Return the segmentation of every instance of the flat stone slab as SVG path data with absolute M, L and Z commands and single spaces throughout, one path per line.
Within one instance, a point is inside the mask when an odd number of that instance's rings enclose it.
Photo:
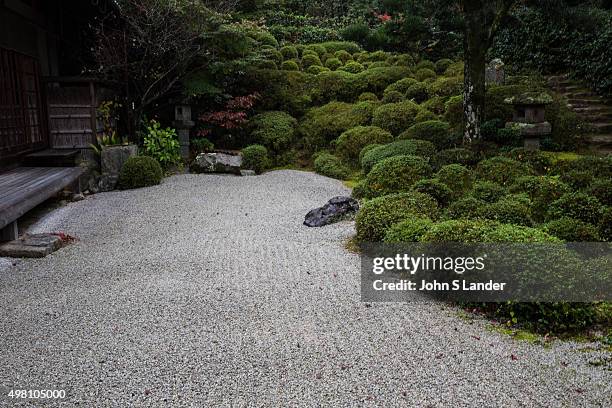
M 233 155 L 222 153 L 202 153 L 197 156 L 190 166 L 190 171 L 193 173 L 227 173 L 240 175 L 240 172 L 242 164 L 242 157 L 239 155 Z
M 62 240 L 58 235 L 50 234 L 26 234 L 21 238 L 4 244 L 0 246 L 0 256 L 4 257 L 23 258 L 41 258 L 61 248 L 62 244 Z

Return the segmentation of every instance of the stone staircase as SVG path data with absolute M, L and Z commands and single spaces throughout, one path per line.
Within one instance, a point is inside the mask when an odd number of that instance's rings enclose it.
M 585 136 L 588 144 L 585 148 L 595 151 L 599 153 L 608 154 L 612 153 L 612 101 L 608 100 L 589 89 L 582 83 L 576 80 L 570 79 L 567 74 L 547 77 L 548 85 L 556 92 L 567 98 L 568 107 L 578 114 L 580 118 L 589 123 L 593 130 L 591 134 Z

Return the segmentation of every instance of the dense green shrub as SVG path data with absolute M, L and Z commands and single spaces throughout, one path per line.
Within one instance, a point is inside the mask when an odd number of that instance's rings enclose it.
M 430 141 L 416 140 L 401 140 L 385 145 L 374 148 L 364 153 L 360 160 L 361 166 L 365 173 L 367 173 L 379 162 L 387 158 L 396 156 L 409 155 L 419 156 L 428 159 L 435 153 L 435 147 Z
M 463 126 L 464 121 L 463 98 L 462 96 L 455 96 L 450 98 L 445 104 L 445 110 L 444 115 L 445 121 L 449 123 L 452 128 L 461 129 Z
M 307 45 L 304 52 L 306 52 L 306 50 L 310 50 L 315 52 L 319 56 L 321 57 L 322 56 L 326 53 L 328 52 L 326 48 L 326 47 L 321 44 L 310 44 L 308 45 Z
M 422 68 L 417 70 L 415 74 L 415 78 L 420 82 L 422 82 L 426 80 L 435 80 L 436 78 L 436 72 L 431 69 L 426 68 Z
M 257 105 L 259 110 L 273 110 L 286 111 L 295 117 L 303 115 L 307 107 L 311 105 L 312 101 L 310 97 L 310 84 L 312 77 L 304 72 L 298 71 L 274 70 L 266 70 L 248 69 L 245 73 L 243 80 L 246 86 L 250 88 L 258 89 L 260 94 Z
M 604 157 L 598 156 L 583 156 L 571 157 L 566 160 L 556 159 L 550 171 L 554 174 L 558 174 L 562 175 L 572 171 L 585 171 L 595 175 L 599 178 L 612 178 L 612 154 Z
M 365 155 L 370 151 L 384 145 L 373 143 L 375 144 L 369 144 L 362 148 L 362 149 L 359 154 L 359 162 L 361 166 L 361 164 Z
M 483 201 L 489 203 L 495 203 L 502 197 L 506 194 L 506 190 L 500 185 L 496 183 L 488 181 L 478 181 L 474 183 L 473 188 L 471 195 L 475 198 Z
M 290 60 L 297 59 L 298 57 L 298 53 L 297 49 L 293 46 L 283 46 L 280 50 L 281 55 L 282 55 L 284 60 Z
M 314 162 L 315 171 L 319 174 L 329 177 L 339 179 L 346 179 L 350 175 L 350 171 L 342 162 L 339 158 L 335 156 L 325 152 L 316 155 Z
M 198 138 L 190 140 L 190 144 L 193 149 L 197 154 L 201 153 L 210 152 L 214 150 L 214 145 L 209 139 L 200 137 Z
M 256 64 L 259 69 L 273 70 L 277 70 L 278 68 L 277 64 L 274 61 L 270 60 L 262 60 L 256 63 Z
M 588 194 L 589 194 L 595 197 L 604 205 L 608 206 L 612 206 L 612 179 L 596 179 L 592 182 L 587 190 Z
M 393 193 L 409 191 L 416 182 L 423 178 L 430 176 L 432 171 L 426 159 L 418 156 L 405 156 L 396 156 L 385 159 L 375 165 L 366 177 L 365 182 L 368 197 L 376 197 Z
M 587 188 L 594 180 L 594 176 L 591 172 L 587 171 L 573 170 L 562 174 L 560 177 L 561 180 L 573 188 L 578 190 Z
M 385 144 L 393 141 L 393 136 L 388 132 L 376 126 L 358 126 L 343 132 L 336 142 L 336 151 L 339 156 L 340 157 L 352 163 L 356 163 L 362 149 L 369 144 Z
M 445 71 L 443 76 L 452 77 L 462 76 L 464 72 L 464 63 L 460 61 L 452 63 Z
M 596 224 L 600 218 L 601 212 L 603 209 L 601 203 L 594 197 L 581 192 L 571 192 L 565 194 L 555 201 L 550 204 L 546 219 L 551 220 L 559 219 L 565 217 L 569 217 L 589 223 Z
M 388 58 L 387 61 L 390 65 L 400 66 L 404 66 L 409 67 L 414 66 L 414 60 L 412 56 L 408 54 L 399 54 L 401 55 L 396 55 Z
M 391 226 L 404 220 L 416 217 L 421 217 L 435 219 L 437 215 L 437 206 L 435 200 L 429 196 L 425 194 L 414 192 L 394 194 L 376 198 L 365 203 L 359 211 L 357 215 L 355 225 L 357 232 L 356 238 L 361 242 L 379 242 L 384 238 L 387 231 Z
M 385 92 L 382 101 L 383 104 L 396 103 L 401 102 L 405 99 L 403 94 L 397 91 L 388 91 L 390 92 Z
M 420 110 L 419 106 L 413 102 L 409 101 L 402 102 L 383 105 L 375 110 L 372 122 L 373 125 L 380 127 L 390 132 L 394 135 L 398 135 L 402 132 L 407 129 L 415 123 L 415 118 Z
M 314 75 L 317 75 L 323 72 L 330 72 L 329 68 L 324 67 L 317 65 L 310 65 L 305 71 L 306 73 Z
M 120 172 L 118 180 L 117 187 L 122 190 L 145 187 L 159 184 L 163 176 L 163 171 L 158 161 L 151 157 L 145 156 L 135 156 L 129 158 L 124 164 Z
M 511 184 L 520 177 L 533 174 L 531 167 L 526 164 L 504 157 L 497 156 L 481 161 L 476 168 L 476 176 L 479 178 L 495 182 L 503 186 L 507 186 Z
M 329 72 L 319 74 L 316 79 L 316 88 L 312 92 L 313 97 L 319 102 L 327 102 L 335 100 L 341 101 L 352 102 L 360 95 L 365 87 L 364 83 L 360 80 L 359 76 L 342 70 L 332 71 L 326 68 Z
M 344 50 L 339 50 L 334 53 L 334 57 L 338 59 L 344 64 L 345 64 L 349 61 L 351 61 L 353 60 L 352 55 L 348 52 Z
M 299 70 L 299 66 L 297 61 L 293 60 L 286 60 L 288 61 L 284 61 L 281 65 L 281 69 L 287 71 L 297 71 Z
M 364 69 L 363 65 L 355 61 L 350 61 L 344 66 L 339 68 L 340 70 L 355 74 L 362 72 Z
M 417 70 L 426 69 L 430 70 L 435 71 L 435 65 L 432 61 L 426 60 L 422 60 L 416 65 L 415 69 Z
M 329 41 L 319 44 L 329 53 L 336 53 L 339 51 L 345 51 L 350 54 L 353 54 L 361 51 L 361 47 L 357 44 L 353 42 L 345 41 Z
M 395 67 L 388 67 L 370 68 L 358 74 L 358 78 L 361 88 L 361 92 L 365 92 L 367 91 L 372 92 L 380 96 L 386 88 L 390 85 L 409 75 L 410 71 L 409 68 L 393 66 Z
M 597 228 L 593 225 L 585 222 L 567 217 L 564 217 L 557 220 L 551 221 L 543 225 L 541 229 L 545 232 L 567 242 L 595 242 L 600 241 L 600 239 Z
M 359 95 L 358 100 L 359 102 L 368 101 L 378 102 L 379 99 L 378 99 L 377 95 L 371 92 L 364 92 Z
M 435 178 L 430 179 L 422 179 L 414 185 L 413 190 L 419 192 L 427 194 L 433 197 L 436 201 L 440 207 L 445 207 L 449 202 L 453 194 L 452 190 L 445 184 Z
M 402 94 L 405 94 L 411 86 L 418 83 L 417 79 L 407 77 L 393 83 L 387 87 L 384 91 L 385 94 L 389 92 L 398 92 Z
M 277 50 L 273 48 L 269 48 L 271 49 L 264 49 L 260 50 L 260 52 L 263 58 L 267 60 L 273 61 L 276 65 L 276 66 L 280 65 L 283 61 L 283 57 L 281 53 Z
M 435 66 L 435 70 L 437 74 L 443 74 L 449 67 L 453 62 L 453 61 L 449 59 L 444 58 L 437 61 L 436 60 Z
M 467 168 L 458 164 L 450 164 L 441 167 L 439 171 L 436 173 L 436 177 L 450 188 L 453 192 L 454 197 L 458 197 L 471 190 L 473 181 L 472 172 Z
M 429 121 L 435 121 L 439 120 L 439 117 L 433 113 L 423 108 L 422 107 L 415 117 L 415 124 L 421 123 Z
M 357 22 L 344 27 L 341 31 L 341 35 L 343 39 L 361 44 L 363 44 L 370 33 L 370 29 L 367 23 L 363 22 Z
M 415 124 L 399 135 L 397 139 L 416 139 L 431 141 L 439 150 L 449 146 L 451 143 L 451 133 L 448 123 L 436 120 L 431 121 L 427 121 Z
M 452 77 L 450 78 L 440 77 L 430 84 L 429 85 L 429 94 L 436 96 L 447 97 L 456 96 L 462 94 L 463 90 L 463 79 L 459 77 Z
M 384 237 L 384 243 L 408 243 L 419 242 L 421 238 L 429 229 L 434 224 L 429 218 L 420 218 L 416 217 L 414 218 L 410 218 L 393 225 L 392 227 L 388 229 Z
M 515 148 L 504 154 L 505 156 L 517 161 L 525 163 L 529 165 L 539 174 L 545 175 L 549 172 L 552 166 L 552 162 L 549 156 L 542 152 L 538 150 L 534 151 L 527 150 L 524 148 Z
M 485 120 L 499 119 L 504 123 L 511 120 L 514 109 L 512 105 L 505 102 L 507 98 L 515 97 L 529 91 L 536 91 L 525 85 L 493 85 L 488 87 L 486 91 Z
M 494 220 L 503 223 L 528 226 L 533 226 L 529 204 L 524 201 L 513 196 L 506 196 L 495 202 L 482 206 L 480 216 L 483 218 Z
M 543 243 L 548 242 L 552 243 L 556 242 L 560 242 L 559 239 L 540 230 L 534 228 L 523 226 L 507 224 L 503 224 L 484 234 L 482 242 L 499 243 Z
M 262 145 L 255 144 L 246 147 L 241 150 L 242 160 L 242 167 L 245 169 L 253 170 L 258 174 L 265 170 L 269 166 L 270 162 L 268 155 L 268 150 Z
M 471 150 L 464 148 L 453 148 L 441 150 L 436 154 L 433 160 L 436 167 L 441 167 L 448 164 L 460 164 L 464 166 L 470 166 L 475 164 L 478 160 L 476 154 Z
M 445 98 L 437 96 L 433 96 L 420 104 L 421 107 L 437 115 L 443 115 L 445 112 Z
M 598 225 L 598 229 L 599 235 L 603 241 L 604 240 L 608 242 L 612 242 L 612 207 L 605 207 L 601 212 L 601 216 Z
M 309 110 L 303 119 L 298 129 L 299 133 L 303 138 L 304 145 L 307 150 L 314 151 L 327 147 L 328 143 L 340 136 L 345 131 L 357 126 L 370 124 L 371 118 L 371 108 L 365 105 L 373 102 L 362 102 L 354 105 L 341 102 L 332 102 L 320 107 L 314 108 Z
M 249 122 L 249 126 L 251 130 L 251 136 L 256 142 L 263 145 L 274 152 L 279 153 L 289 148 L 294 140 L 295 129 L 297 125 L 297 120 L 285 112 L 279 111 L 270 111 L 254 116 Z
M 309 54 L 302 57 L 302 61 L 301 61 L 303 69 L 307 69 L 312 66 L 322 66 L 322 65 L 321 61 L 318 56 Z
M 408 88 L 405 94 L 406 98 L 413 100 L 417 103 L 421 103 L 425 101 L 429 98 L 429 88 L 427 84 L 422 82 L 417 82 Z
M 555 201 L 565 194 L 570 192 L 570 188 L 556 177 L 546 176 L 524 176 L 516 179 L 509 189 L 510 193 L 526 193 L 532 202 L 532 212 L 533 216 L 536 221 L 542 221 L 545 217 L 551 203 Z
M 343 66 L 342 62 L 337 58 L 333 57 L 335 58 L 330 58 L 325 61 L 325 67 L 329 68 L 330 70 L 334 71 Z
M 422 236 L 421 241 L 426 242 L 454 242 L 477 243 L 524 243 L 547 242 L 560 242 L 557 238 L 551 236 L 542 231 L 529 227 L 506 224 L 501 224 L 495 221 L 489 220 L 465 220 L 451 220 L 442 222 L 435 224 Z
M 472 196 L 466 196 L 451 203 L 446 210 L 444 217 L 446 219 L 470 219 L 479 218 L 482 213 L 482 209 L 487 203 Z

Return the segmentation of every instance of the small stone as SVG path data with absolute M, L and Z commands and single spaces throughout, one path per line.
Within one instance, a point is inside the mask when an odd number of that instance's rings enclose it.
M 0 246 L 0 256 L 16 258 L 40 258 L 44 257 L 60 248 L 62 244 L 62 240 L 59 236 L 51 234 L 26 234 L 23 237 Z
M 254 176 L 256 175 L 255 171 L 251 170 L 240 170 L 240 175 L 243 176 Z
M 72 197 L 72 201 L 75 202 L 81 201 L 85 199 L 85 198 L 84 194 L 74 194 Z

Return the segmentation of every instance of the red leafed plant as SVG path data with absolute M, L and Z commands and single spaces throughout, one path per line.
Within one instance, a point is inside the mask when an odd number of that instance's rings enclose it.
M 375 17 L 378 18 L 380 22 L 385 23 L 391 20 L 393 18 L 387 13 L 381 13 L 381 14 L 374 12 Z
M 239 129 L 247 123 L 248 114 L 255 104 L 255 103 L 260 96 L 257 92 L 249 95 L 235 97 L 226 102 L 223 110 L 204 113 L 199 116 L 199 120 L 206 127 L 198 131 L 199 136 L 206 136 L 210 134 L 214 128 L 218 128 L 226 130 Z

